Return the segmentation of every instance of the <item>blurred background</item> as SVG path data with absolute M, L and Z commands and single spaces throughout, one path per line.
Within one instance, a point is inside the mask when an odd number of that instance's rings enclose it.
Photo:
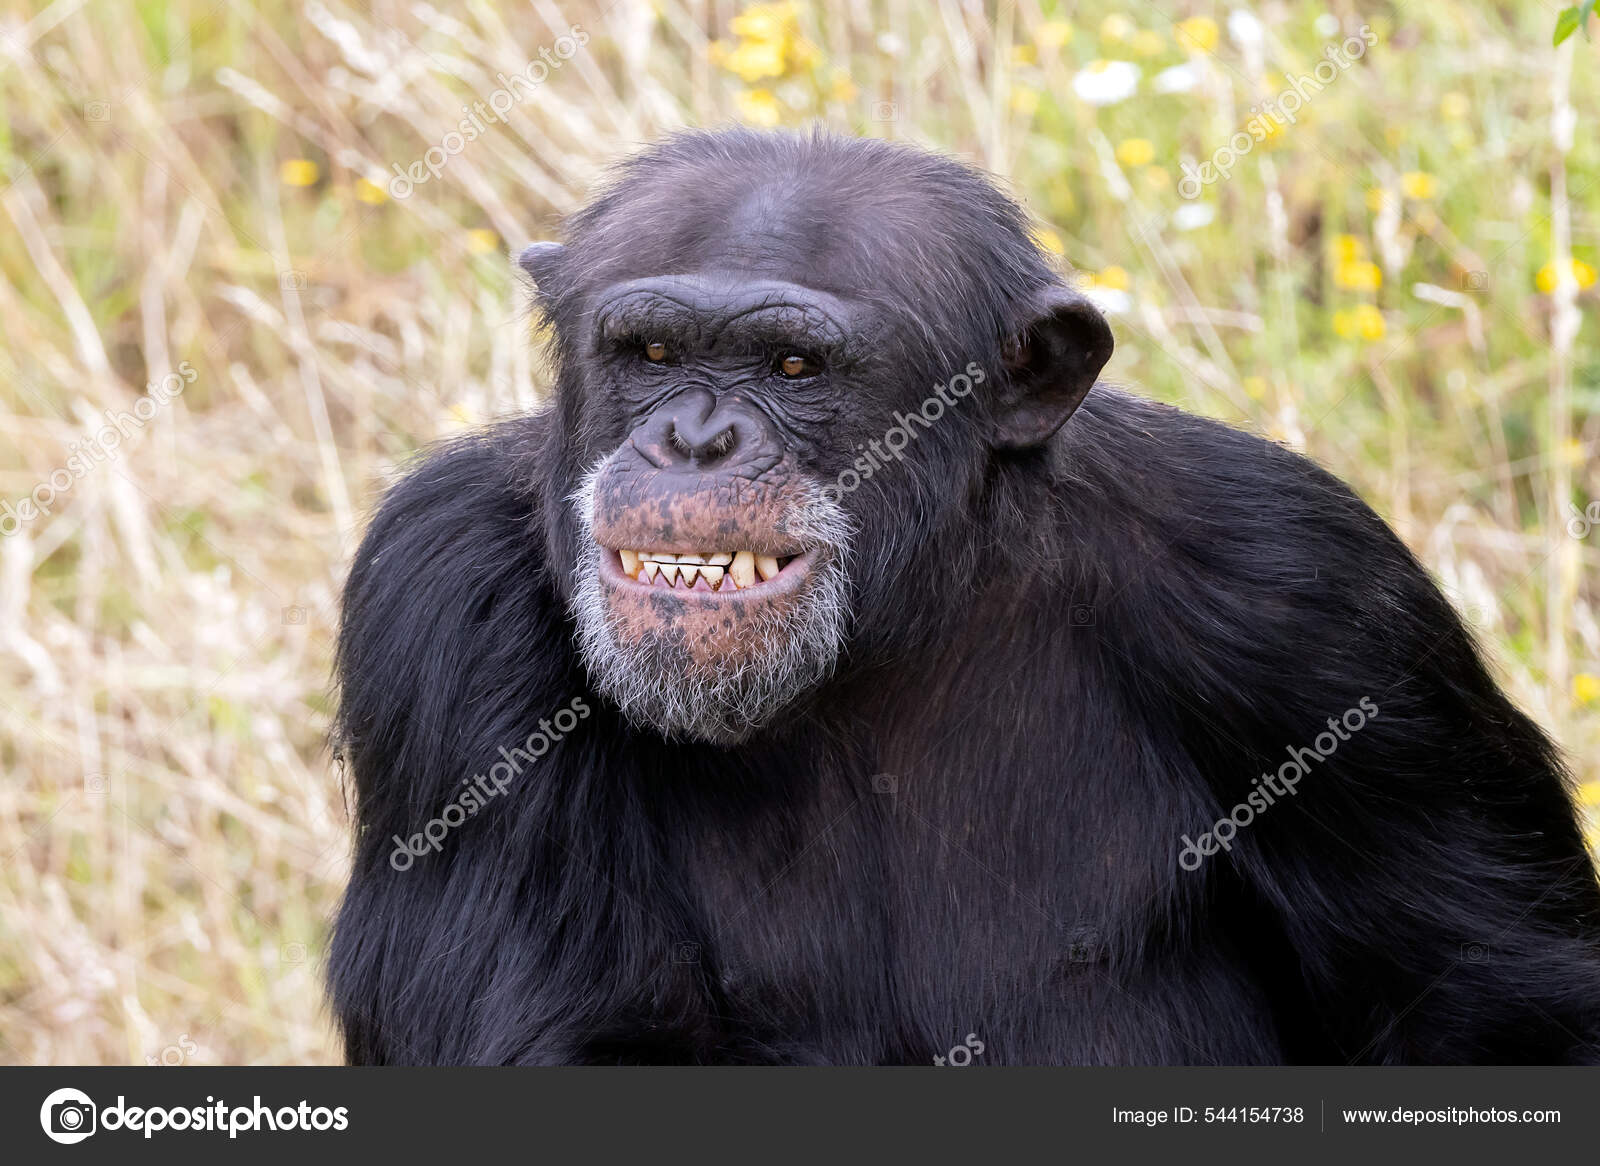
M 1472 623 L 1511 693 L 1566 746 L 1591 839 L 1600 841 L 1600 470 L 1600 356 L 1595 348 L 1600 250 L 1600 20 L 1552 48 L 1563 3 L 1128 3 L 653 0 L 347 4 L 225 0 L 0 0 L 0 901 L 0 1062 L 292 1063 L 336 1060 L 318 966 L 349 850 L 344 799 L 326 740 L 335 598 L 346 564 L 384 482 L 426 442 L 541 401 L 548 378 L 508 251 L 555 234 L 609 160 L 680 125 L 825 126 L 946 148 L 1001 176 L 1034 216 L 1038 240 L 1112 315 L 1119 342 L 1107 378 L 1300 448 L 1352 483 L 1420 555 Z

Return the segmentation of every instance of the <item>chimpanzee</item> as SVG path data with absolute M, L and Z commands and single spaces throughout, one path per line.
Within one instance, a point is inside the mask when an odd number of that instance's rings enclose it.
M 1468 632 L 1407 548 L 1348 488 L 1305 458 L 1261 438 L 1095 383 L 1114 343 L 1105 319 L 1044 260 L 1018 207 L 974 169 L 917 148 L 820 133 L 680 133 L 626 161 L 564 234 L 521 255 L 550 335 L 557 379 L 549 408 L 441 445 L 383 500 L 348 577 L 338 653 L 339 747 L 354 781 L 355 865 L 332 939 L 331 995 L 351 1063 L 931 1064 L 956 1052 L 978 1064 L 1569 1062 L 1600 1054 L 1600 896 L 1553 745 L 1495 686 Z

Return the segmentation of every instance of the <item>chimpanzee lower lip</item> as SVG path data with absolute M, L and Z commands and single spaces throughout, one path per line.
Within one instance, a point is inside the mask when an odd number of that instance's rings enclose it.
M 654 579 L 646 582 L 646 564 L 659 558 L 652 552 L 643 552 L 634 573 L 630 573 L 623 557 L 626 552 L 603 547 L 598 570 L 602 581 L 609 585 L 652 594 L 712 603 L 735 602 L 765 598 L 776 599 L 792 593 L 802 585 L 812 566 L 815 551 L 809 550 L 790 556 L 773 556 L 779 566 L 775 574 L 765 565 L 759 573 L 747 559 L 754 559 L 750 552 L 732 552 L 725 555 L 675 556 L 706 559 L 727 558 L 728 562 L 687 563 L 694 568 L 695 581 L 692 587 L 685 586 L 680 574 L 672 587 L 663 582 L 673 563 L 653 571 Z M 735 578 L 734 571 L 748 581 L 742 584 Z

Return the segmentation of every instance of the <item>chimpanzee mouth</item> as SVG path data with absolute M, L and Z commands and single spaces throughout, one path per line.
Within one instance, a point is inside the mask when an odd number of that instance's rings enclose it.
M 792 477 L 751 501 L 748 495 L 725 500 L 692 489 L 656 497 L 623 475 L 603 489 L 607 459 L 591 471 L 571 498 L 580 534 L 569 600 L 582 659 L 597 690 L 614 702 L 632 724 L 675 738 L 732 745 L 765 726 L 830 675 L 844 650 L 851 611 L 851 586 L 847 568 L 854 525 L 839 504 L 803 478 Z
M 802 582 L 813 557 L 810 551 L 783 555 L 758 554 L 750 550 L 681 553 L 622 549 L 603 556 L 602 571 L 609 567 L 623 578 L 606 580 L 612 583 L 647 588 L 657 592 L 731 597 L 742 592 L 759 591 L 769 598 L 791 590 Z

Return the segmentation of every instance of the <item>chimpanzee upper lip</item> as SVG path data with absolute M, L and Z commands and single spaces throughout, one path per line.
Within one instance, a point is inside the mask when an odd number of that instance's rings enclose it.
M 602 547 L 600 575 L 607 584 L 678 597 L 723 601 L 737 601 L 762 597 L 775 598 L 796 590 L 810 570 L 814 552 L 806 550 L 791 555 L 759 556 L 748 550 L 736 551 L 673 552 L 620 550 Z M 683 583 L 690 568 L 695 578 L 692 587 Z M 670 574 L 676 576 L 673 586 L 667 586 L 663 580 Z

